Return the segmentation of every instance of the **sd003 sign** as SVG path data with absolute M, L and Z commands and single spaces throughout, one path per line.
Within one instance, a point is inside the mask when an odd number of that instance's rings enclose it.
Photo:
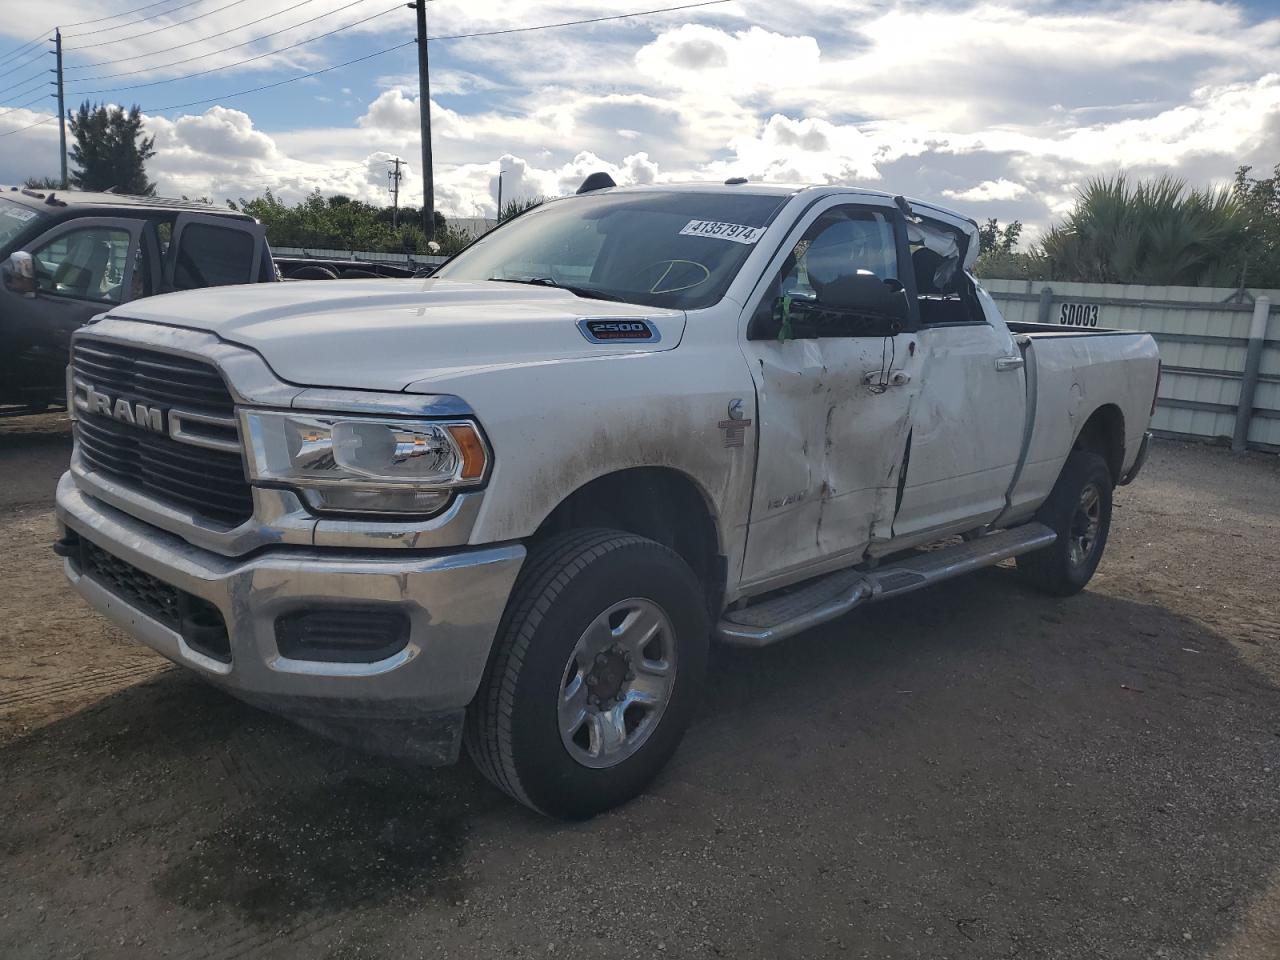
M 648 320 L 638 319 L 583 319 L 579 321 L 579 329 L 587 340 L 594 343 L 631 342 L 653 343 L 660 340 L 660 335 L 657 330 Z
M 1097 327 L 1099 318 L 1098 308 L 1097 304 L 1065 302 L 1061 304 L 1058 321 L 1062 325 L 1089 327 Z

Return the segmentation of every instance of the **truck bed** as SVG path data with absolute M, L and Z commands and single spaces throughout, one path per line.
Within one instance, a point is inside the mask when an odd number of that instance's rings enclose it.
M 1124 438 L 1120 464 L 1112 464 L 1119 478 L 1136 457 L 1148 422 L 1158 374 L 1158 349 L 1150 335 L 1140 331 L 1074 327 L 1049 324 L 1014 322 L 1007 325 L 1017 340 L 1024 356 L 1028 398 L 1022 465 L 1010 496 L 1009 519 L 1026 519 L 1049 492 L 1085 421 L 1099 409 L 1105 397 L 1109 416 L 1114 416 Z
M 1046 336 L 1088 336 L 1111 335 L 1143 335 L 1141 331 L 1096 327 L 1080 327 L 1046 323 L 1013 321 L 1006 324 L 1013 334 L 1026 334 L 1043 340 Z

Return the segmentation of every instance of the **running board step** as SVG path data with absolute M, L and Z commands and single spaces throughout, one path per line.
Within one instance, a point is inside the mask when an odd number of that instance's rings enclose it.
M 765 646 L 837 618 L 861 604 L 898 596 L 1052 544 L 1057 539 L 1054 531 L 1041 523 L 1031 523 L 952 546 L 923 552 L 872 571 L 843 570 L 818 578 L 799 588 L 725 614 L 715 629 L 718 640 L 741 646 Z

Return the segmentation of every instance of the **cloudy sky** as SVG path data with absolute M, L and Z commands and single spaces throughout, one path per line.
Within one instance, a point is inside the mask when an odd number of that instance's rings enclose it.
M 493 215 L 497 173 L 504 170 L 504 196 L 571 192 L 585 174 L 603 168 L 625 182 L 745 177 L 787 181 L 855 183 L 948 203 L 978 218 L 1022 219 L 1034 233 L 1068 209 L 1075 191 L 1093 174 L 1173 172 L 1197 184 L 1228 181 L 1240 162 L 1268 168 L 1280 161 L 1280 0 L 787 0 L 743 0 L 601 23 L 457 39 L 453 37 L 672 6 L 682 0 L 431 0 L 429 14 L 437 203 L 448 216 Z M 273 191 L 294 200 L 316 188 L 386 202 L 386 158 L 399 155 L 410 165 L 401 196 L 414 203 L 421 197 L 416 62 L 413 44 L 336 69 L 326 69 L 412 40 L 414 12 L 388 0 L 159 0 L 143 7 L 146 0 L 44 0 L 0 21 L 0 183 L 57 172 L 57 127 L 41 86 L 52 59 L 30 42 L 45 21 L 64 26 L 69 106 L 84 99 L 141 105 L 158 151 L 148 170 L 163 192 L 224 200 Z

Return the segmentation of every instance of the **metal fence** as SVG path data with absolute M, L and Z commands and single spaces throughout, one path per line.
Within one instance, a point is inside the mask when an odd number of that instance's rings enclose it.
M 1218 288 L 985 279 L 981 282 L 1010 321 L 1143 330 L 1155 336 L 1164 367 L 1153 428 L 1160 435 L 1199 439 L 1228 440 L 1237 451 L 1247 447 L 1280 453 L 1280 290 L 1238 291 Z
M 376 252 L 335 249 L 279 247 L 272 246 L 272 254 L 281 257 L 294 257 L 339 260 L 356 260 L 375 263 L 382 263 L 404 267 L 437 266 L 448 258 L 441 256 Z

